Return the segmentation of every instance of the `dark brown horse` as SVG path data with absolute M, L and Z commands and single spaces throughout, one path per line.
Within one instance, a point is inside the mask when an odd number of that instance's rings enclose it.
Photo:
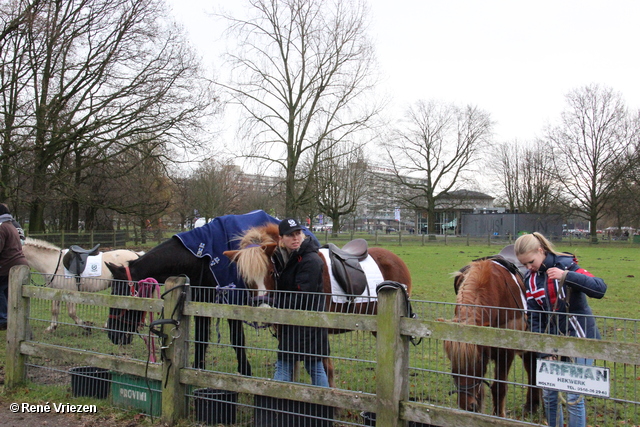
M 454 322 L 471 325 L 524 331 L 528 329 L 523 296 L 525 291 L 523 280 L 518 273 L 510 270 L 502 260 L 485 259 L 474 261 L 460 270 L 456 279 L 457 296 Z M 516 353 L 521 355 L 529 380 L 525 412 L 533 412 L 537 410 L 540 398 L 540 391 L 535 386 L 535 354 L 528 352 L 518 352 L 512 349 L 499 348 L 445 340 L 444 349 L 451 363 L 459 407 L 474 412 L 482 412 L 485 376 L 489 362 L 493 361 L 495 365 L 495 379 L 491 385 L 494 415 L 504 417 L 506 412 L 507 377 Z
M 256 290 L 264 295 L 275 288 L 274 273 L 274 266 L 271 259 L 279 238 L 278 226 L 274 224 L 267 225 L 250 229 L 243 235 L 240 241 L 238 250 L 224 252 L 232 261 L 236 263 L 238 272 L 242 277 L 247 288 Z M 397 255 L 383 248 L 374 247 L 368 249 L 368 253 L 378 266 L 384 280 L 397 282 L 406 286 L 407 295 L 411 294 L 411 277 L 407 266 Z M 331 298 L 332 291 L 331 278 L 324 255 L 320 253 L 321 258 L 326 262 L 323 271 L 323 291 L 327 296 L 327 310 L 333 312 L 368 314 L 375 314 L 377 310 L 377 303 L 375 298 L 344 302 Z M 333 374 L 331 366 L 325 363 L 330 382 L 333 386 Z M 342 333 L 347 331 L 330 329 L 328 333 Z

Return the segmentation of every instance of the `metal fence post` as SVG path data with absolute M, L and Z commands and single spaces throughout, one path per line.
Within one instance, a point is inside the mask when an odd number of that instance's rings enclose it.
M 409 337 L 400 334 L 400 319 L 407 314 L 407 303 L 403 290 L 396 288 L 381 288 L 378 294 L 377 335 L 376 395 L 377 401 L 376 424 L 381 426 L 396 427 L 405 426 L 400 417 L 400 402 L 408 399 Z
M 184 292 L 185 296 L 189 296 L 189 286 L 185 285 L 186 277 L 170 277 L 165 281 L 164 314 L 167 319 L 171 318 L 180 322 L 177 326 L 173 324 L 163 324 L 162 330 L 168 337 L 163 350 L 163 378 L 165 382 L 162 393 L 162 421 L 169 425 L 173 425 L 179 420 L 187 417 L 187 406 L 185 396 L 187 388 L 180 380 L 181 369 L 187 366 L 188 351 L 186 341 L 189 330 L 189 316 L 181 316 L 181 296 Z
M 29 266 L 23 265 L 12 267 L 9 276 L 8 321 L 6 354 L 5 387 L 9 390 L 15 388 L 25 380 L 25 369 L 26 355 L 20 353 L 20 343 L 26 340 L 28 333 L 28 321 L 30 305 L 30 298 L 23 298 L 22 291 L 22 285 L 29 285 L 30 275 L 30 270 Z

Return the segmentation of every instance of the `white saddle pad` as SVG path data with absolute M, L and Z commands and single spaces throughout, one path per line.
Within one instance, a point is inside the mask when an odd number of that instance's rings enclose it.
M 84 270 L 80 276 L 83 277 L 98 277 L 102 275 L 103 262 L 102 259 L 103 253 L 101 252 L 97 255 L 88 257 Z M 65 277 L 70 277 L 72 278 L 76 276 L 65 268 L 64 270 Z
M 374 301 L 377 299 L 376 286 L 384 280 L 380 269 L 373 258 L 369 255 L 365 260 L 360 262 L 360 264 L 365 273 L 369 287 L 362 293 L 363 297 L 350 301 L 355 303 L 362 302 Z M 331 266 L 331 261 L 329 255 L 329 250 L 325 248 L 321 248 L 320 251 L 324 257 L 328 268 L 331 280 L 333 302 L 338 303 L 345 303 L 349 302 L 344 291 L 337 282 L 333 274 Z

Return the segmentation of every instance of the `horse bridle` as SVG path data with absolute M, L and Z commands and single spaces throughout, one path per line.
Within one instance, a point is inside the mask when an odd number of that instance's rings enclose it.
M 490 386 L 489 382 L 485 379 L 481 379 L 479 378 L 471 384 L 468 384 L 463 386 L 459 384 L 460 379 L 458 378 L 457 390 L 453 390 L 448 394 L 451 395 L 456 393 L 461 394 L 465 394 L 473 398 L 477 399 L 477 394 L 473 393 L 473 390 L 480 386 L 484 383 L 488 386 Z
M 109 314 L 109 318 L 114 320 L 118 320 L 124 324 L 130 324 L 137 323 L 135 330 L 136 330 L 144 323 L 146 311 L 142 313 L 141 319 L 137 322 L 126 318 L 126 314 L 130 311 L 127 309 L 119 308 L 119 314 Z M 127 277 L 127 280 L 130 292 L 130 296 L 136 296 L 137 292 L 136 287 L 136 283 L 133 282 L 132 276 L 130 271 L 129 266 L 124 266 Z

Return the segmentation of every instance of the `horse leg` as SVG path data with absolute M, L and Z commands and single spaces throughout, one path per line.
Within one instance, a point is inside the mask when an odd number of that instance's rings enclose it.
M 195 350 L 194 369 L 205 369 L 205 359 L 208 343 L 210 336 L 210 318 L 207 317 L 195 316 Z
M 536 385 L 536 378 L 537 374 L 536 369 L 536 352 L 525 352 L 521 355 L 523 362 L 525 371 L 527 372 L 528 382 L 524 412 L 526 414 L 537 412 L 540 404 L 540 389 Z
M 241 375 L 252 376 L 252 370 L 246 354 L 246 345 L 242 320 L 228 319 L 230 330 L 230 338 L 231 344 L 235 350 L 238 363 L 238 371 Z
M 493 403 L 494 415 L 504 418 L 506 415 L 506 399 L 508 374 L 514 358 L 515 356 L 515 351 L 501 349 L 497 351 L 495 362 L 495 380 L 491 386 L 491 390 Z
M 60 309 L 60 306 L 61 302 L 56 300 L 52 301 L 51 317 L 52 317 L 50 325 L 48 328 L 46 328 L 45 332 L 52 332 L 56 330 L 57 329 L 58 317 Z
M 67 302 L 66 304 L 69 317 L 73 320 L 74 320 L 75 324 L 76 324 L 84 329 L 84 334 L 87 335 L 92 333 L 91 328 L 89 328 L 87 323 L 82 320 L 78 315 L 77 317 L 76 307 L 76 303 L 71 303 Z

